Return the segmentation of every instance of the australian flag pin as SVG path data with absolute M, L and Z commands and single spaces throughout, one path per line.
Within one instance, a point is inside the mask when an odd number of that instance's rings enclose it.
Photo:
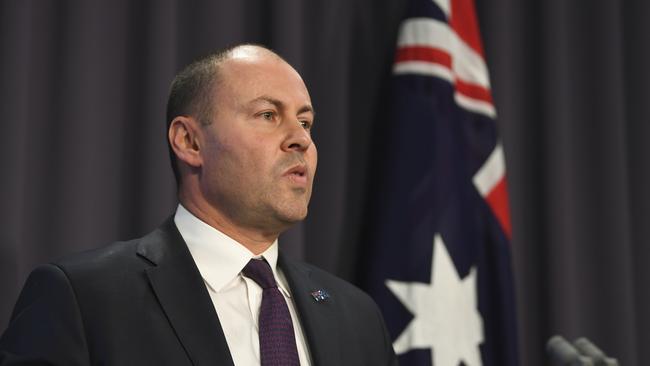
M 321 290 L 317 290 L 313 291 L 310 293 L 316 302 L 320 302 L 325 300 L 331 296 L 324 290 L 320 289 Z

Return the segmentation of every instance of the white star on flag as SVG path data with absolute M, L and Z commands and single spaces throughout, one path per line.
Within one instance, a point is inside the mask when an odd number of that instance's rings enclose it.
M 465 278 L 461 279 L 440 235 L 435 233 L 430 283 L 386 281 L 386 285 L 411 313 L 415 316 L 393 344 L 396 353 L 401 354 L 413 349 L 432 349 L 433 366 L 456 366 L 462 361 L 468 366 L 482 366 L 479 345 L 484 341 L 483 321 L 477 307 L 476 266 L 472 267 Z

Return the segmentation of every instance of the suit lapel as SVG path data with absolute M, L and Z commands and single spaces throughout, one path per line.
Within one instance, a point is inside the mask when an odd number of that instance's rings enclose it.
M 155 265 L 145 271 L 153 290 L 183 347 L 194 365 L 234 365 L 217 315 L 202 278 L 181 236 L 170 218 L 157 230 L 142 239 L 138 248 L 138 254 Z
M 291 294 L 297 308 L 301 324 L 308 344 L 313 366 L 340 365 L 340 352 L 337 334 L 335 326 L 337 319 L 337 307 L 335 294 L 323 301 L 317 302 L 311 294 L 315 290 L 325 290 L 329 292 L 330 289 L 324 288 L 312 278 L 310 269 L 290 260 L 280 252 L 279 257 L 279 264 L 282 269 L 291 289 Z

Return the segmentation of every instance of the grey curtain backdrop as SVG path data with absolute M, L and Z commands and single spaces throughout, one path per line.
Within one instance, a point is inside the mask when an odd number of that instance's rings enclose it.
M 0 224 L 0 329 L 4 329 L 16 298 L 29 271 L 36 265 L 69 253 L 145 234 L 171 213 L 176 203 L 165 143 L 164 110 L 168 85 L 176 72 L 186 63 L 217 48 L 240 42 L 258 42 L 276 49 L 303 73 L 318 114 L 314 135 L 319 149 L 319 167 L 309 218 L 284 236 L 282 245 L 292 253 L 354 282 L 368 206 L 366 194 L 375 181 L 374 172 L 381 154 L 387 84 L 397 28 L 406 5 L 401 1 L 346 0 L 212 1 L 56 1 L 0 0 L 0 160 L 2 165 Z M 642 0 L 610 1 L 564 1 L 476 0 L 506 153 L 514 233 L 513 245 L 522 365 L 544 365 L 543 344 L 550 335 L 588 336 L 625 365 L 640 365 L 650 358 L 650 265 L 650 224 L 650 92 L 650 4 Z

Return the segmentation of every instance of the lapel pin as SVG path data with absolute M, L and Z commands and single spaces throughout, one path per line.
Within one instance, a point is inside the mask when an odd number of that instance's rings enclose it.
M 325 300 L 329 298 L 330 296 L 326 291 L 321 289 L 322 290 L 317 290 L 313 291 L 310 293 L 316 302 L 320 302 Z

